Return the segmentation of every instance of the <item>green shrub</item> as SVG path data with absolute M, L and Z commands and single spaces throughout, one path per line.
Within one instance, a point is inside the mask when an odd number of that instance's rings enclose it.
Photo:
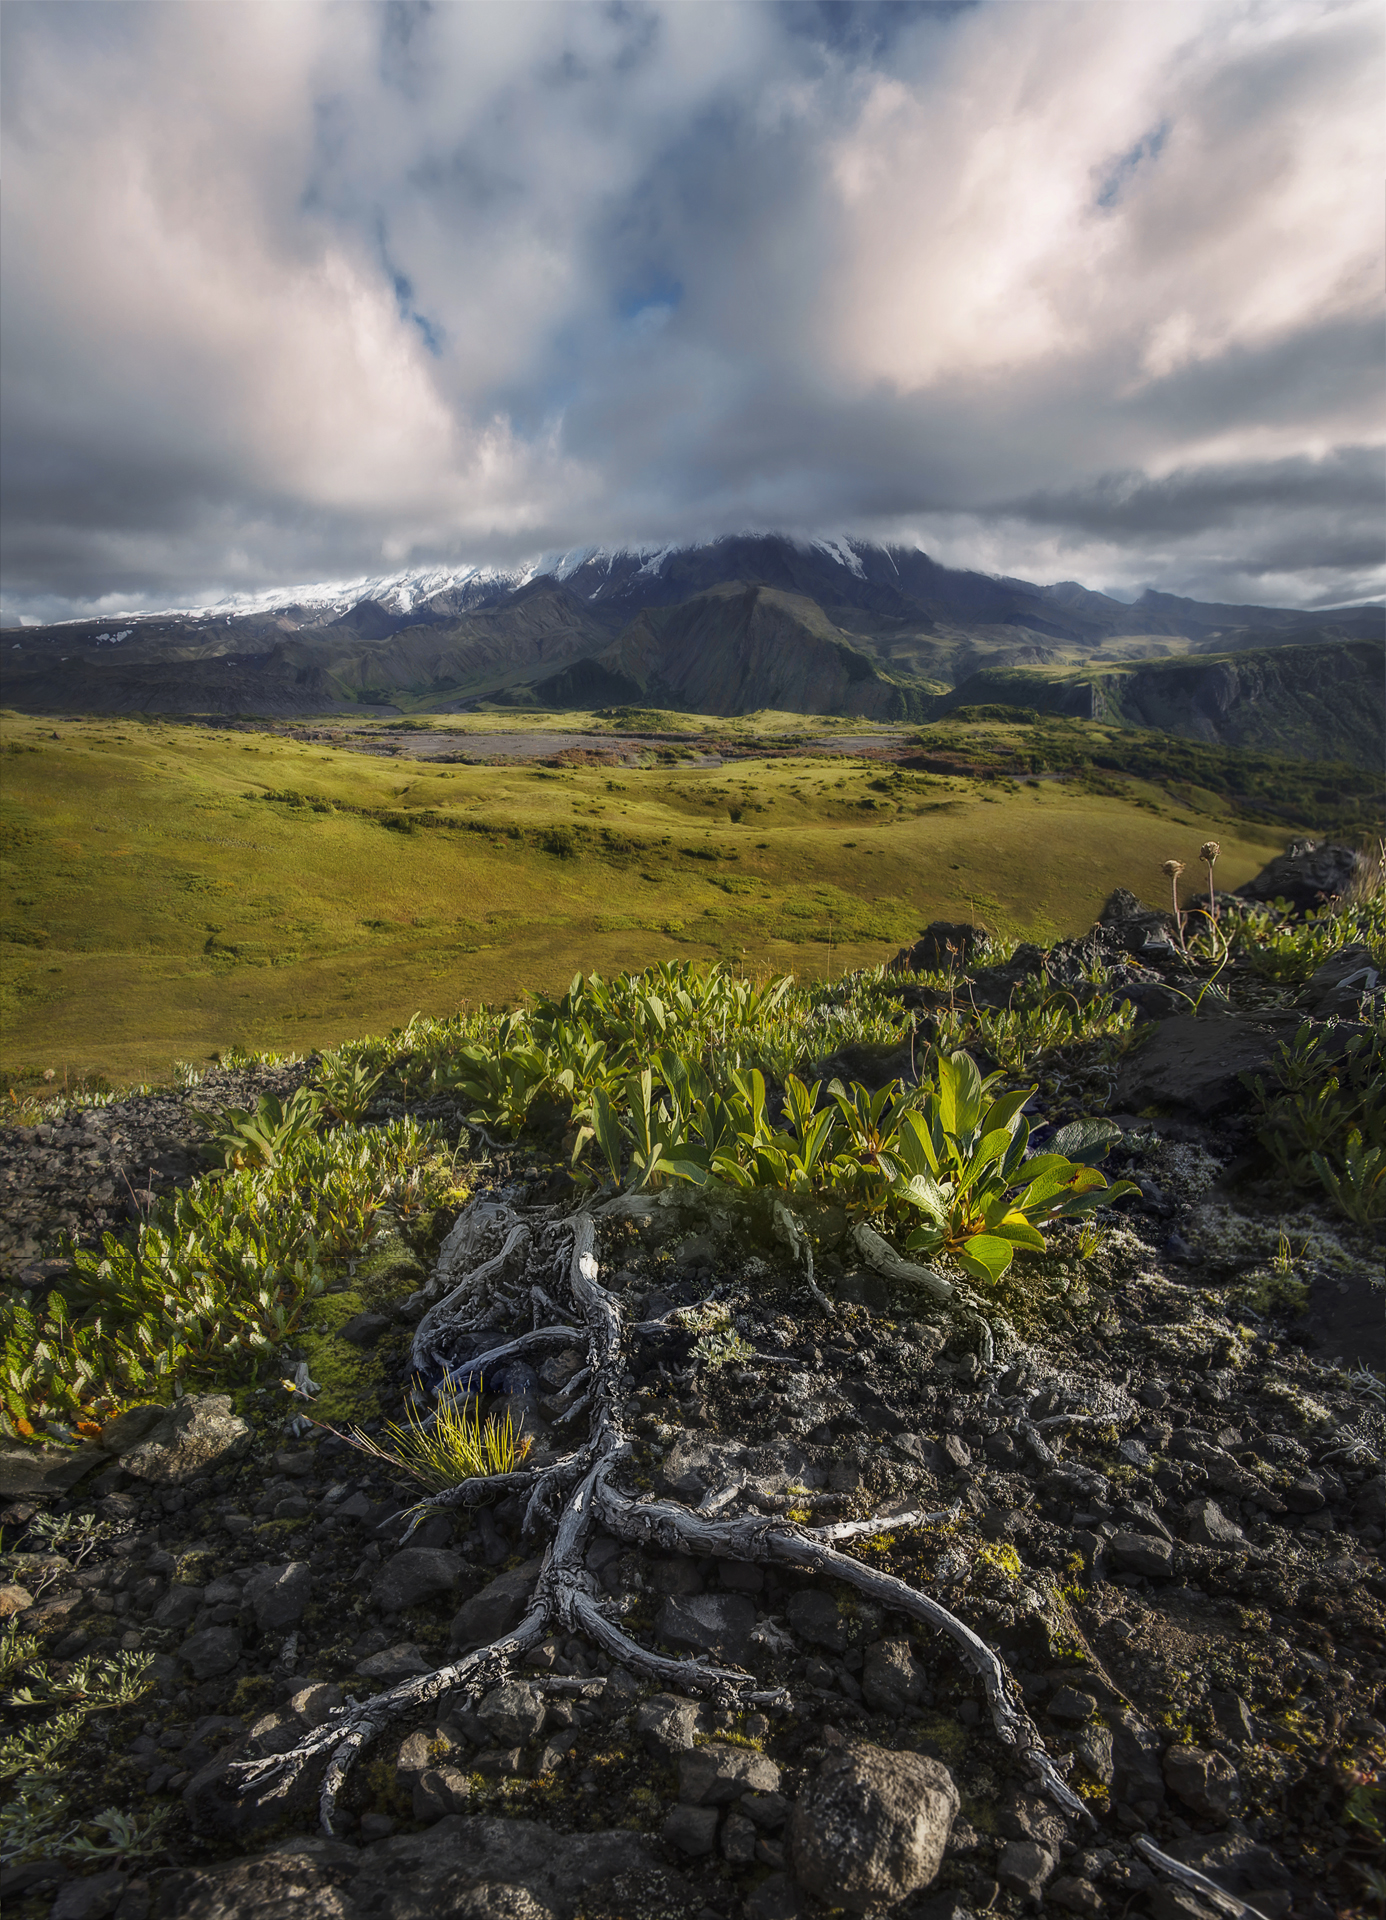
M 1302 1025 L 1291 1043 L 1282 1043 L 1271 1080 L 1242 1075 L 1262 1114 L 1257 1136 L 1281 1175 L 1297 1188 L 1322 1187 L 1338 1212 L 1361 1227 L 1386 1221 L 1386 1019 L 1378 1017 L 1366 1032 L 1353 1035 L 1335 1056 L 1324 1043 L 1324 1030 Z
M 305 1310 L 324 1290 L 326 1265 L 364 1247 L 382 1208 L 406 1215 L 436 1206 L 452 1182 L 452 1168 L 434 1131 L 406 1118 L 381 1128 L 342 1128 L 324 1136 L 298 1131 L 269 1164 L 204 1176 L 156 1205 L 132 1235 L 104 1235 L 101 1250 L 70 1246 L 71 1276 L 41 1299 L 11 1293 L 0 1302 L 0 1421 L 13 1437 L 31 1438 L 39 1428 L 90 1433 L 123 1402 L 164 1399 L 181 1383 L 228 1384 L 256 1378 L 277 1349 L 300 1329 Z

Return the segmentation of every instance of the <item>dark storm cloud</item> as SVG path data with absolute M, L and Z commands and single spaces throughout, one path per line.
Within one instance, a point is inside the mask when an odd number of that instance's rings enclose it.
M 355 5 L 26 5 L 4 9 L 3 527 L 7 608 L 26 617 L 169 602 L 447 559 L 511 560 L 579 543 L 677 540 L 751 525 L 917 539 L 944 559 L 1043 578 L 1316 604 L 1379 592 L 1379 227 L 1374 204 L 1382 33 L 1376 9 L 1354 0 L 1178 0 L 1155 9 L 1084 0 L 1008 5 Z

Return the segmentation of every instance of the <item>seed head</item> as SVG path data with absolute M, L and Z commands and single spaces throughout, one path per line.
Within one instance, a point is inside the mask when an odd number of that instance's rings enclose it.
M 1177 878 L 1184 870 L 1184 863 L 1177 860 L 1171 859 L 1164 862 L 1161 869 L 1164 873 L 1172 878 Z
M 1211 866 L 1219 856 L 1220 846 L 1216 840 L 1209 840 L 1202 845 L 1199 856 L 1201 860 Z

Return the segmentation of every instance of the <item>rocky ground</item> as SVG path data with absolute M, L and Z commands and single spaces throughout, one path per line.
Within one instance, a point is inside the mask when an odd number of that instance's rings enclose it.
M 225 1769 L 236 1758 L 285 1752 L 332 1713 L 514 1628 L 533 1589 L 545 1543 L 521 1536 L 523 1497 L 431 1518 L 400 1545 L 415 1487 L 344 1441 L 300 1421 L 279 1389 L 116 1422 L 87 1476 L 64 1490 L 10 1473 L 1 1602 L 59 1663 L 128 1647 L 153 1654 L 154 1690 L 136 1707 L 91 1723 L 68 1788 L 78 1807 L 171 1808 L 164 1854 L 91 1873 L 37 1861 L 5 1872 L 5 1912 L 57 1920 L 466 1914 L 472 1920 L 788 1920 L 844 1905 L 936 1920 L 1046 1908 L 1082 1915 L 1253 1913 L 1316 1920 L 1375 1910 L 1365 1870 L 1382 1862 L 1364 1794 L 1386 1759 L 1385 1409 L 1358 1363 L 1381 1364 L 1380 1248 L 1319 1206 L 1276 1190 L 1256 1160 L 1240 1073 L 1310 1008 L 1241 1003 L 1207 1021 L 1159 1007 L 1156 990 L 1178 991 L 1178 964 L 1148 951 L 1130 964 L 1158 1030 L 1124 1065 L 1109 1104 L 1123 1135 L 1110 1167 L 1141 1183 L 1085 1258 L 1072 1233 L 1001 1301 L 1013 1335 L 987 1368 L 967 1335 L 861 1266 L 829 1209 L 817 1223 L 826 1316 L 768 1235 L 673 1204 L 602 1234 L 601 1275 L 632 1334 L 620 1405 L 635 1444 L 623 1485 L 707 1513 L 821 1521 L 921 1506 L 943 1517 L 852 1545 L 855 1558 L 937 1597 L 999 1652 L 1087 1818 L 1066 1817 L 995 1732 L 983 1688 L 950 1639 L 836 1581 L 780 1565 L 654 1550 L 596 1530 L 584 1561 L 609 1617 L 644 1645 L 743 1667 L 773 1699 L 746 1711 L 652 1684 L 578 1637 L 546 1639 L 502 1684 L 397 1721 L 347 1775 L 334 1839 L 317 1834 L 312 1799 L 238 1800 Z M 328 1343 L 369 1382 L 368 1426 L 399 1412 L 431 1243 L 385 1249 L 365 1305 Z M 4 1142 L 12 1188 L 29 1194 L 27 1279 L 48 1218 L 92 1221 L 86 1124 Z M 491 1377 L 543 1452 L 559 1450 L 584 1355 L 577 1343 Z M 185 1099 L 163 1096 L 104 1111 L 107 1141 L 159 1141 L 172 1178 L 193 1146 Z M 38 1513 L 95 1516 L 103 1535 L 89 1550 L 44 1551 L 24 1531 Z M 695 1359 L 698 1304 L 723 1303 L 745 1345 L 722 1365 Z M 543 1172 L 516 1157 L 481 1170 L 513 1203 L 547 1196 Z M 1150 1861 L 1147 1842 L 1225 1890 L 1221 1909 Z

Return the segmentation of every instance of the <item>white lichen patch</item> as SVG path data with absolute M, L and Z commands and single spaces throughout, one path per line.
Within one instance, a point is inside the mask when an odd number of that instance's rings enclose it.
M 1159 1185 L 1168 1200 L 1178 1206 L 1187 1207 L 1202 1199 L 1215 1183 L 1225 1163 L 1198 1145 L 1165 1138 L 1152 1133 L 1127 1135 L 1125 1144 L 1140 1156 L 1140 1172 Z
M 1279 1239 L 1278 1228 L 1264 1219 L 1248 1215 L 1225 1202 L 1207 1202 L 1194 1208 L 1189 1217 L 1188 1233 L 1201 1260 L 1218 1267 L 1239 1269 L 1257 1265 L 1275 1255 Z

